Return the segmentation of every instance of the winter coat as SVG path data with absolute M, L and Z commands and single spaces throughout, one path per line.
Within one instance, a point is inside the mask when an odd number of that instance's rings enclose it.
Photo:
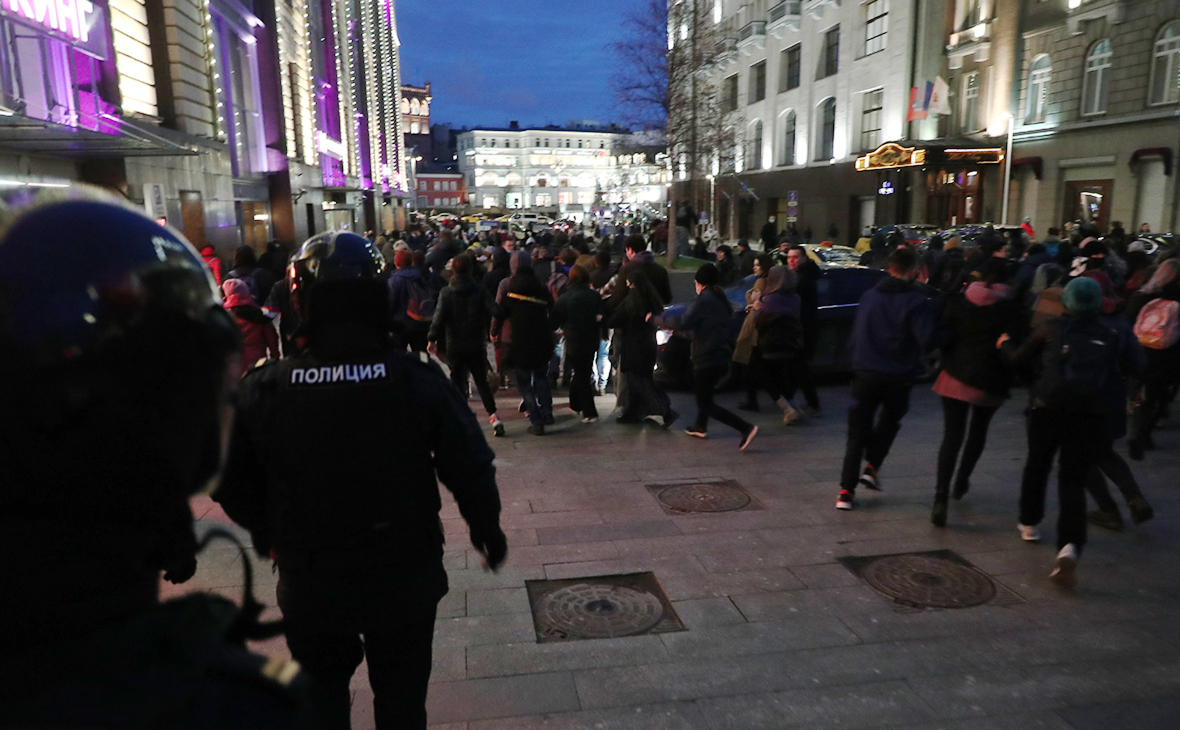
M 736 341 L 733 356 L 734 361 L 743 364 L 749 364 L 753 354 L 753 350 L 757 345 L 757 330 L 754 319 L 754 310 L 751 309 L 747 314 Z M 761 276 L 755 280 L 750 290 L 746 292 L 747 307 L 752 307 L 759 299 L 766 284 L 766 276 Z
M 719 286 L 726 288 L 735 284 L 739 278 L 736 263 L 732 256 L 728 256 L 723 259 L 719 258 L 715 264 L 719 274 Z
M 555 343 L 549 317 L 552 300 L 547 287 L 522 266 L 508 281 L 507 289 L 503 300 L 497 304 L 497 319 L 510 321 L 511 327 L 511 341 L 503 363 L 505 367 L 521 370 L 536 371 L 547 367 L 554 351 Z
M 412 280 L 417 279 L 428 281 L 422 271 L 414 267 L 409 267 L 396 270 L 389 278 L 387 282 L 389 293 L 390 310 L 394 321 L 401 324 L 403 332 L 412 333 L 424 331 L 428 328 L 429 324 L 409 317 L 407 310 L 410 299 L 410 285 Z
M 601 318 L 604 314 L 604 307 L 600 295 L 586 284 L 576 285 L 571 284 L 556 302 L 552 311 L 551 322 L 554 329 L 560 329 L 564 332 L 565 346 L 568 352 L 577 353 L 597 352 L 600 340 Z
M 260 308 L 253 306 L 240 306 L 229 309 L 242 334 L 243 340 L 242 367 L 243 376 L 260 361 L 280 357 L 278 337 L 272 320 L 265 315 Z
M 461 276 L 454 279 L 440 294 L 428 337 L 431 342 L 443 342 L 447 356 L 478 354 L 485 351 L 488 340 L 488 333 L 495 305 L 492 295 L 469 276 Z
M 626 280 L 630 273 L 635 270 L 644 272 L 663 301 L 665 305 L 670 304 L 672 300 L 672 295 L 668 273 L 664 268 L 655 262 L 653 254 L 649 251 L 644 251 L 621 266 L 619 273 L 621 279 Z
M 795 272 L 797 277 L 796 292 L 800 299 L 800 318 L 805 331 L 809 338 L 817 327 L 818 311 L 818 282 L 822 275 L 818 265 L 809 259 L 803 259 Z
M 938 313 L 935 303 L 926 293 L 913 284 L 891 276 L 883 280 L 863 295 L 859 302 L 850 341 L 853 369 L 858 372 L 868 372 L 906 377 L 912 377 L 918 374 L 924 351 L 934 342 Z
M 802 352 L 804 345 L 803 326 L 801 320 L 801 297 L 796 293 L 788 291 L 777 291 L 762 295 L 759 308 L 751 313 L 758 336 L 758 344 L 761 357 L 767 360 L 779 360 L 790 359 Z
M 1008 398 L 1012 378 L 1006 361 L 995 346 L 1000 335 L 1007 333 L 1014 340 L 1021 341 L 1025 333 L 1027 314 L 1023 306 L 1008 287 L 998 291 L 979 282 L 971 285 L 964 294 L 954 295 L 948 299 L 940 320 L 940 326 L 944 336 L 942 347 L 942 369 L 964 384 L 1001 398 Z
M 731 359 L 733 347 L 730 324 L 733 313 L 732 305 L 719 288 L 704 289 L 679 317 L 664 319 L 662 325 L 689 333 L 691 337 L 691 360 L 695 369 L 725 365 Z
M 743 250 L 739 249 L 735 256 L 735 263 L 737 267 L 739 278 L 744 278 L 753 274 L 753 268 L 756 257 L 754 250 L 747 248 Z

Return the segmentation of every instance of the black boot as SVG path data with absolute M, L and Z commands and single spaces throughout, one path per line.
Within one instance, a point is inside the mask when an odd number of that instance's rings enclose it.
M 937 493 L 935 499 L 931 515 L 931 521 L 934 526 L 939 527 L 945 527 L 947 521 L 948 505 L 948 497 L 946 493 Z

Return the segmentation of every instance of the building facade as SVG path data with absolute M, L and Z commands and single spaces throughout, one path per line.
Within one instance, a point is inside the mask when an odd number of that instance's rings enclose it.
M 415 192 L 416 206 L 420 211 L 437 210 L 455 210 L 465 207 L 467 203 L 467 193 L 465 176 L 457 172 L 419 172 L 416 177 L 417 185 Z
M 291 246 L 328 227 L 371 228 L 396 219 L 397 198 L 407 191 L 401 150 L 396 22 L 392 4 L 368 0 L 253 0 L 103 0 L 69 5 L 69 15 L 54 18 L 40 4 L 9 2 L 0 7 L 0 174 L 7 187 L 88 181 L 116 190 L 182 231 L 198 246 L 213 245 L 226 257 L 242 243 L 261 249 L 272 238 Z
M 1015 122 L 1010 221 L 1029 218 L 1038 232 L 1066 221 L 1095 222 L 1103 232 L 1118 220 L 1130 231 L 1145 224 L 1153 231 L 1175 231 L 1180 193 L 1173 168 L 1180 145 L 1180 2 L 1159 0 L 1052 0 L 1025 4 L 1018 36 L 1017 75 L 1010 104 Z
M 667 172 L 662 150 L 653 152 L 627 130 L 572 123 L 562 127 L 522 129 L 514 123 L 507 129 L 475 129 L 458 134 L 458 168 L 466 180 L 468 205 L 476 209 L 496 211 L 530 209 L 562 216 L 580 217 L 596 206 L 642 202 L 662 211 L 666 197 Z M 638 145 L 647 151 L 635 151 Z

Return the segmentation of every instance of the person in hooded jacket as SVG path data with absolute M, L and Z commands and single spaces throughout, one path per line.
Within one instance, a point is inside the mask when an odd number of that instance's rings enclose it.
M 787 265 L 797 278 L 796 291 L 800 299 L 800 318 L 803 329 L 803 350 L 798 357 L 792 358 L 792 386 L 801 389 L 806 404 L 801 412 L 808 417 L 819 417 L 822 412 L 810 364 L 818 346 L 819 333 L 818 316 L 818 283 L 822 275 L 818 265 L 810 259 L 802 245 L 793 245 L 786 255 Z M 789 402 L 794 396 L 794 389 L 785 394 Z
M 258 260 L 258 266 L 269 272 L 275 283 L 283 280 L 290 253 L 279 241 L 273 239 L 268 242 L 265 250 Z
M 1006 363 L 994 346 L 1002 333 L 1019 340 L 1023 338 L 1027 314 L 1012 287 L 1006 283 L 1007 269 L 1002 259 L 991 259 L 983 266 L 981 280 L 970 284 L 964 293 L 949 296 L 939 322 L 946 336 L 942 344 L 942 370 L 932 390 L 941 397 L 944 419 L 944 431 L 938 459 L 935 499 L 931 517 L 932 523 L 940 528 L 946 525 L 948 498 L 960 499 L 968 492 L 970 477 L 985 447 L 990 420 L 1008 396 L 1012 378 Z
M 240 279 L 246 282 L 249 287 L 250 293 L 256 303 L 260 305 L 266 301 L 276 280 L 272 273 L 258 266 L 257 256 L 253 248 L 247 245 L 243 245 L 236 250 L 234 258 L 234 267 L 224 277 L 228 279 Z
M 758 334 L 759 350 L 759 372 L 754 376 L 783 412 L 783 424 L 787 425 L 796 421 L 799 415 L 789 402 L 789 397 L 795 392 L 793 360 L 803 356 L 804 344 L 804 333 L 801 317 L 801 298 L 796 292 L 797 274 L 787 266 L 778 265 L 771 268 L 766 278 L 766 286 L 752 314 Z
M 569 391 L 569 408 L 582 416 L 583 423 L 592 423 L 598 420 L 598 414 L 594 400 L 595 390 L 593 367 L 599 350 L 601 328 L 604 312 L 601 296 L 589 286 L 589 273 L 582 266 L 574 265 L 570 270 L 568 287 L 554 305 L 551 320 L 553 327 L 563 332 L 566 361 L 572 370 Z
M 500 283 L 511 276 L 510 253 L 500 246 L 495 246 L 490 249 L 490 269 L 484 276 L 481 283 L 488 292 L 494 299 L 498 291 Z
M 545 434 L 545 425 L 553 423 L 551 390 L 548 377 L 548 368 L 555 346 L 549 315 L 552 299 L 547 286 L 537 278 L 528 252 L 516 252 L 512 258 L 513 275 L 500 285 L 504 290 L 504 296 L 496 305 L 496 319 L 493 323 L 493 336 L 501 336 L 504 321 L 511 324 L 511 338 L 502 365 L 515 371 L 517 385 L 531 424 L 527 433 L 540 436 Z
M 225 299 L 224 306 L 232 315 L 242 334 L 243 342 L 243 353 L 241 374 L 244 375 L 261 360 L 280 357 L 278 336 L 272 321 L 255 302 L 245 282 L 239 279 L 227 279 L 222 286 Z
M 495 304 L 491 295 L 472 278 L 471 271 L 475 262 L 470 254 L 463 254 L 451 260 L 452 280 L 440 294 L 428 336 L 429 347 L 437 352 L 439 342 L 443 343 L 451 380 L 460 393 L 466 394 L 469 374 L 473 378 L 496 437 L 504 436 L 505 428 L 497 413 L 497 405 L 488 380 L 487 345 Z
M 201 257 L 209 268 L 216 284 L 220 287 L 222 283 L 222 263 L 215 250 L 212 246 L 206 246 L 201 251 Z
M 670 426 L 676 415 L 667 396 L 654 381 L 653 374 L 657 359 L 656 318 L 664 309 L 664 301 L 642 269 L 632 268 L 625 278 L 625 294 L 621 291 L 611 297 L 612 311 L 607 319 L 607 326 L 615 329 L 615 343 L 619 353 L 620 390 L 619 405 L 623 413 L 615 420 L 619 423 L 636 424 L 651 416 L 662 416 L 664 427 Z
M 427 274 L 413 265 L 414 255 L 410 250 L 396 252 L 394 259 L 396 269 L 387 281 L 390 308 L 395 326 L 400 326 L 400 337 L 410 350 L 417 352 L 426 352 L 430 324 L 411 317 L 408 312 L 412 290 L 414 282 L 424 283 L 429 281 Z

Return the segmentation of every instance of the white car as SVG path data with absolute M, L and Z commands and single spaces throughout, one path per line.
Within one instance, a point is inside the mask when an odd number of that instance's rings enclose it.
M 554 221 L 548 217 L 532 213 L 520 212 L 515 212 L 507 218 L 509 222 L 520 226 L 526 230 L 530 224 L 534 229 L 549 228 L 553 226 Z

